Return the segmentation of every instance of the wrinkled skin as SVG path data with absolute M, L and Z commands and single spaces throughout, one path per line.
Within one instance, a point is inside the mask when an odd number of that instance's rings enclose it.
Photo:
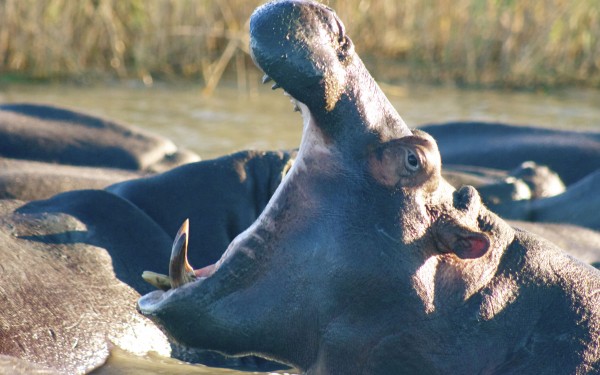
M 367 74 L 334 12 L 320 4 L 297 1 L 283 1 L 260 7 L 251 18 L 251 46 L 256 64 L 296 99 L 304 118 L 303 137 L 297 159 L 257 221 L 235 239 L 210 272 L 199 270 L 197 280 L 170 291 L 155 291 L 138 300 L 139 310 L 162 326 L 171 337 L 184 345 L 238 355 L 251 352 L 290 364 L 310 374 L 471 373 L 594 373 L 600 371 L 598 343 L 600 339 L 600 272 L 573 259 L 547 241 L 511 227 L 484 207 L 475 189 L 466 186 L 457 191 L 441 178 L 438 148 L 427 134 L 410 132 Z
M 28 203 L 12 200 L 0 200 L 0 256 L 2 260 L 0 276 L 0 298 L 2 305 L 0 316 L 0 353 L 43 365 L 60 373 L 83 373 L 103 364 L 112 346 L 116 345 L 134 353 L 144 354 L 152 350 L 167 356 L 170 351 L 168 340 L 151 322 L 137 314 L 133 306 L 139 295 L 132 287 L 141 291 L 148 290 L 138 275 L 147 267 L 160 267 L 160 261 L 168 262 L 168 255 L 155 246 L 168 247 L 171 240 L 162 230 L 142 212 L 126 201 L 101 190 L 67 192 L 49 200 Z M 114 277 L 125 279 L 126 284 Z M 144 236 L 131 236 L 141 232 Z
M 46 105 L 32 104 L 1 104 L 0 109 L 0 137 L 1 141 L 0 156 L 6 158 L 48 162 L 71 165 L 116 168 L 132 170 L 161 171 L 189 162 L 199 160 L 198 156 L 186 150 L 178 150 L 172 142 L 164 138 L 111 121 L 71 110 Z
M 160 225 L 172 217 L 150 217 L 149 214 L 179 212 L 186 215 L 189 207 L 198 210 L 191 216 L 198 225 L 191 228 L 205 238 L 205 244 L 217 250 L 210 258 L 198 257 L 199 261 L 215 261 L 232 238 L 248 226 L 263 208 L 278 182 L 288 160 L 289 154 L 274 152 L 241 152 L 218 160 L 188 164 L 165 174 L 113 187 L 126 195 L 130 195 L 142 185 L 141 194 L 155 203 L 154 207 L 143 205 L 144 200 L 131 198 L 148 213 L 118 195 L 102 190 L 69 191 L 46 200 L 26 203 L 14 200 L 0 200 L 0 256 L 3 271 L 0 275 L 0 300 L 4 301 L 0 319 L 0 353 L 43 365 L 60 373 L 82 373 L 103 364 L 113 344 L 137 354 L 155 351 L 192 362 L 201 362 L 209 365 L 267 371 L 278 367 L 259 358 L 225 358 L 217 353 L 204 352 L 178 346 L 171 347 L 165 336 L 151 323 L 135 310 L 135 301 L 141 295 L 155 289 L 140 277 L 145 269 L 164 273 L 168 271 L 169 250 L 172 239 Z M 199 189 L 206 200 L 195 199 Z M 213 215 L 215 220 L 207 220 L 206 215 Z M 186 179 L 191 185 L 181 184 Z M 191 193 L 189 186 L 197 190 Z
M 600 132 L 582 132 L 509 125 L 497 123 L 465 122 L 454 122 L 435 125 L 422 126 L 420 128 L 433 136 L 437 142 L 445 164 L 455 164 L 477 166 L 508 170 L 513 168 L 523 161 L 532 161 L 548 167 L 559 175 L 566 185 L 571 185 L 597 170 L 600 166 Z M 500 153 L 504 157 L 497 157 Z

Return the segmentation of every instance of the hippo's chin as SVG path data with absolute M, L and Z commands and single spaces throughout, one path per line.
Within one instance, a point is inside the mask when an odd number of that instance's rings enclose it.
M 202 282 L 202 280 L 199 280 L 183 285 L 177 288 L 171 289 L 167 291 L 159 290 L 154 291 L 147 294 L 141 297 L 138 301 L 138 309 L 142 314 L 147 316 L 151 316 L 165 304 L 174 294 L 178 295 L 187 291 L 194 285 L 194 286 Z
M 152 315 L 154 311 L 158 308 L 161 302 L 171 294 L 173 290 L 165 292 L 160 290 L 156 290 L 145 295 L 141 297 L 138 301 L 138 308 L 141 313 L 145 315 Z

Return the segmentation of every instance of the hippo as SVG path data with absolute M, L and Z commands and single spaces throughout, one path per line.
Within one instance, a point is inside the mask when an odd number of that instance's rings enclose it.
M 566 189 L 558 175 L 545 166 L 540 166 L 533 162 L 525 162 L 512 171 L 505 171 L 481 167 L 457 165 L 444 166 L 442 174 L 447 181 L 456 188 L 466 185 L 474 186 L 478 191 L 487 207 L 498 213 L 503 210 L 505 206 L 511 206 L 514 201 L 526 201 L 553 196 L 563 193 Z
M 199 160 L 198 155 L 186 150 L 180 150 L 169 140 L 126 125 L 73 110 L 48 105 L 24 103 L 0 104 L 0 156 L 6 158 L 39 161 L 71 165 L 115 168 L 131 170 L 162 171 L 185 163 Z
M 442 174 L 454 187 L 459 188 L 464 184 L 474 185 L 477 189 L 487 207 L 505 219 L 541 223 L 562 223 L 568 225 L 575 225 L 600 231 L 600 219 L 596 212 L 600 207 L 600 203 L 597 192 L 600 187 L 600 169 L 593 172 L 566 188 L 559 176 L 547 167 L 528 161 L 511 171 L 503 171 L 481 167 L 453 165 L 449 167 L 445 166 Z
M 2 260 L 0 276 L 0 298 L 2 305 L 0 316 L 0 354 L 37 364 L 60 373 L 77 374 L 91 371 L 104 363 L 112 347 L 117 346 L 139 355 L 154 352 L 169 356 L 171 351 L 170 343 L 157 327 L 135 311 L 134 302 L 148 287 L 138 276 L 146 266 L 158 267 L 161 260 L 167 263 L 169 255 L 154 246 L 169 246 L 171 238 L 141 211 L 125 200 L 102 190 L 83 190 L 63 193 L 44 201 L 25 202 L 7 199 L 0 200 L 0 256 Z M 141 232 L 144 236 L 131 236 Z M 138 256 L 143 249 L 144 256 Z
M 530 189 L 532 199 L 537 199 L 551 197 L 564 193 L 566 188 L 562 180 L 559 175 L 547 166 L 538 164 L 532 161 L 525 161 L 509 172 L 509 176 L 523 181 Z
M 531 161 L 548 167 L 557 173 L 566 185 L 570 185 L 582 179 L 600 168 L 600 133 L 592 131 L 573 131 L 550 129 L 528 126 L 520 126 L 498 123 L 474 122 L 449 122 L 441 124 L 425 125 L 418 127 L 432 135 L 436 140 L 445 163 L 450 164 L 477 166 L 508 170 L 513 168 L 523 161 Z M 499 153 L 504 156 L 498 158 Z
M 156 326 L 137 312 L 135 301 L 143 294 L 155 289 L 141 277 L 145 269 L 166 272 L 172 238 L 149 213 L 156 213 L 159 205 L 145 207 L 149 214 L 128 200 L 107 190 L 88 189 L 63 192 L 47 199 L 28 202 L 12 199 L 0 199 L 0 256 L 2 260 L 0 278 L 0 300 L 4 301 L 0 319 L 0 354 L 24 363 L 38 364 L 58 373 L 83 373 L 103 365 L 114 346 L 139 355 L 151 352 L 213 366 L 266 371 L 288 367 L 259 358 L 226 358 L 218 353 L 190 349 L 170 342 Z M 236 154 L 213 161 L 206 161 L 182 166 L 166 175 L 191 180 L 190 167 L 196 178 L 206 178 L 204 191 L 212 198 L 206 204 L 221 200 L 215 209 L 223 214 L 221 222 L 215 212 L 213 221 L 207 218 L 204 225 L 192 228 L 203 234 L 212 248 L 223 249 L 233 236 L 244 229 L 247 221 L 254 217 L 271 194 L 270 184 L 275 184 L 285 166 L 286 154 L 274 152 Z M 175 195 L 169 201 L 169 188 L 160 191 L 153 189 L 156 179 L 145 177 L 120 190 L 125 195 L 142 183 L 146 195 L 185 214 L 186 201 L 195 197 L 191 192 L 186 196 Z M 226 184 L 234 185 L 228 191 L 208 189 L 215 178 L 220 179 L 221 189 Z M 156 198 L 165 197 L 164 202 Z
M 178 148 L 169 140 L 125 124 L 101 118 L 70 109 L 40 104 L 18 103 L 0 105 L 0 199 L 34 200 L 45 199 L 64 191 L 82 189 L 100 189 L 118 182 L 141 177 L 170 169 L 177 166 L 201 160 L 199 156 L 187 150 Z
M 190 246 L 191 261 L 196 264 L 213 263 L 218 259 L 232 239 L 251 225 L 261 213 L 289 168 L 295 156 L 295 151 L 242 151 L 210 160 L 187 164 L 163 173 L 124 181 L 107 187 L 106 190 L 132 203 L 146 214 L 171 236 L 176 233 L 180 223 L 190 217 L 190 232 L 201 233 L 203 240 L 202 247 L 195 243 Z M 204 247 L 209 247 L 209 252 Z
M 260 6 L 250 19 L 251 49 L 254 61 L 298 106 L 305 122 L 298 157 L 256 221 L 233 240 L 217 263 L 192 270 L 185 259 L 186 243 L 194 239 L 184 225 L 175 240 L 169 279 L 172 289 L 153 291 L 138 300 L 138 310 L 161 326 L 171 339 L 190 347 L 210 349 L 233 355 L 253 353 L 294 366 L 307 374 L 474 373 L 598 373 L 600 369 L 600 271 L 573 258 L 544 239 L 512 227 L 487 209 L 473 187 L 452 188 L 440 175 L 441 159 L 435 140 L 425 132 L 410 130 L 386 99 L 359 59 L 341 21 L 329 7 L 311 1 L 283 0 Z
M 126 170 L 115 168 L 78 166 L 59 164 L 54 164 L 47 162 L 5 158 L 0 157 L 0 199 L 14 199 L 26 201 L 46 199 L 65 191 L 89 189 L 101 189 L 125 180 L 136 179 L 147 176 L 150 172 Z
M 22 373 L 34 373 L 31 362 L 39 363 L 54 370 L 39 370 L 43 373 L 79 373 L 101 365 L 108 355 L 109 346 L 130 342 L 128 349 L 134 348 L 138 354 L 158 348 L 163 355 L 170 355 L 177 358 L 211 365 L 265 371 L 283 367 L 251 357 L 228 359 L 191 350 L 184 346 L 173 345 L 146 320 L 139 320 L 133 331 L 117 334 L 125 323 L 139 318 L 133 304 L 141 294 L 151 292 L 154 288 L 140 277 L 144 270 L 167 271 L 168 251 L 155 251 L 159 248 L 169 247 L 173 233 L 170 224 L 188 215 L 196 226 L 191 225 L 189 231 L 202 240 L 202 246 L 194 247 L 194 240 L 190 245 L 190 263 L 195 264 L 210 264 L 216 262 L 231 240 L 250 225 L 262 211 L 291 165 L 295 153 L 245 151 L 211 160 L 188 164 L 163 173 L 122 182 L 103 190 L 70 191 L 45 200 L 26 203 L 13 200 L 0 200 L 0 205 L 8 205 L 0 214 L 0 234 L 3 246 L 0 250 L 4 271 L 0 276 L 0 298 L 13 301 L 27 285 L 35 286 L 36 296 L 45 296 L 40 299 L 32 298 L 28 323 L 16 325 L 10 332 L 2 330 L 0 352 L 13 355 L 6 363 L 0 362 L 0 369 L 23 368 Z M 517 222 L 511 222 L 563 246 L 583 261 L 600 265 L 600 233 L 573 226 Z M 0 319 L 5 328 L 13 325 L 15 317 L 23 323 L 22 313 L 24 306 L 18 303 L 4 303 Z M 16 333 L 23 338 L 37 336 L 37 340 L 22 340 L 17 351 L 13 338 Z M 54 308 L 35 308 L 38 303 L 54 303 Z M 53 331 L 59 344 L 47 345 Z M 108 309 L 97 309 L 89 300 L 103 304 Z M 95 283 L 103 283 L 103 288 L 86 288 Z M 84 325 L 77 325 L 80 316 L 87 317 Z M 140 327 L 151 328 L 143 335 L 139 335 Z M 119 337 L 104 342 L 100 337 Z M 55 320 L 49 321 L 47 314 L 55 315 Z M 73 330 L 64 330 L 62 326 L 74 326 Z M 72 349 L 68 344 L 76 341 L 78 345 Z M 14 277 L 17 273 L 22 277 L 17 283 Z M 93 351 L 95 356 L 81 355 Z
M 532 200 L 505 202 L 501 207 L 497 207 L 498 213 L 508 219 L 541 222 L 568 223 L 596 230 L 600 230 L 600 215 L 598 215 L 598 209 L 600 206 L 600 198 L 598 192 L 600 189 L 600 168 L 584 178 L 571 185 L 566 191 L 558 195 Z

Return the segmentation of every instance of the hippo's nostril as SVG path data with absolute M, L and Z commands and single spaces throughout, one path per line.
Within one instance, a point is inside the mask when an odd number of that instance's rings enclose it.
M 344 36 L 343 41 L 340 42 L 340 52 L 338 53 L 338 57 L 342 62 L 347 56 L 351 55 L 353 48 L 353 44 L 350 38 L 346 36 Z

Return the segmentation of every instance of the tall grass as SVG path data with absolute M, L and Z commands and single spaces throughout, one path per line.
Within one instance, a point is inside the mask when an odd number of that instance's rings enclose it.
M 325 2 L 337 10 L 359 52 L 380 79 L 396 81 L 447 82 L 469 85 L 504 86 L 519 87 L 539 85 L 553 86 L 571 84 L 600 88 L 600 0 L 404 0 L 331 0 Z M 253 9 L 263 1 L 252 0 L 0 0 L 0 75 L 17 74 L 36 78 L 104 76 L 123 78 L 139 78 L 149 85 L 155 78 L 166 79 L 179 77 L 204 80 L 208 92 L 214 88 L 223 74 L 232 74 L 243 86 L 251 62 L 248 57 L 247 20 Z

